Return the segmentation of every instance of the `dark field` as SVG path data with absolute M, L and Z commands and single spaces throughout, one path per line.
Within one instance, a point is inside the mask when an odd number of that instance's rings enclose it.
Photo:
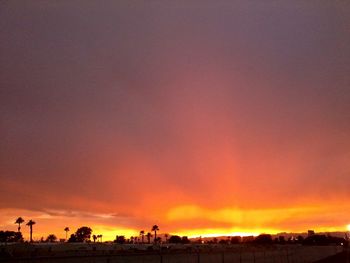
M 345 263 L 347 255 L 341 246 L 312 246 L 290 245 L 255 246 L 251 245 L 172 245 L 160 247 L 143 245 L 90 244 L 16 244 L 14 245 L 1 245 L 0 262 L 13 262 L 44 263 L 48 262 L 61 263 L 76 263 L 80 262 L 99 263 L 180 263 L 223 263 L 227 262 L 238 263 L 311 263 L 315 262 L 322 263 L 334 262 Z

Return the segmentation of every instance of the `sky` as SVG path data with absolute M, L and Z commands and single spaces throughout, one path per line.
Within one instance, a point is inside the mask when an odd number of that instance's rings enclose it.
M 0 230 L 16 230 L 15 220 L 18 216 L 36 221 L 33 238 L 38 239 L 51 233 L 64 238 L 64 227 L 69 226 L 72 233 L 80 226 L 89 225 L 94 232 L 111 240 L 117 235 L 137 235 L 140 230 L 150 231 L 152 225 L 157 224 L 161 233 L 195 236 L 271 233 L 295 231 L 346 231 L 350 218 L 350 3 L 346 1 L 128 1 L 0 1 Z M 28 227 L 22 226 L 23 237 L 28 238 Z

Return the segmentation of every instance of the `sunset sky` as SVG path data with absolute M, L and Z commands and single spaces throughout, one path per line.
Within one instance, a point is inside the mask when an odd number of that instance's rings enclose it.
M 350 221 L 350 1 L 127 1 L 0 1 L 0 230 L 18 230 L 14 222 L 18 216 L 36 221 L 34 239 L 53 233 L 61 238 L 65 236 L 64 227 L 69 226 L 73 232 L 80 226 L 89 225 L 94 232 L 112 240 L 117 234 L 136 235 L 141 230 L 149 231 L 152 225 L 159 224 L 160 232 L 193 236 L 271 233 L 283 231 L 346 231 Z M 29 228 L 22 226 L 24 237 L 28 240 Z

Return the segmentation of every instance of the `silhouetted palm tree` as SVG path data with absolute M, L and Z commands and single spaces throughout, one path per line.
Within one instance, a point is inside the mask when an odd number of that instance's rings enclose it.
M 67 236 L 69 231 L 70 231 L 69 227 L 65 227 L 64 230 L 66 233 L 66 239 L 67 241 Z
M 140 232 L 142 243 L 144 243 L 144 236 L 145 232 L 146 231 L 142 230 Z
M 30 227 L 30 242 L 33 242 L 32 237 L 33 229 L 33 225 L 37 223 L 36 222 L 32 220 L 29 220 L 26 225 Z
M 149 231 L 146 236 L 148 241 L 148 245 L 150 242 L 150 238 L 151 240 L 152 235 Z
M 94 244 L 95 243 L 98 237 L 97 235 L 93 235 L 92 237 L 93 239 Z
M 166 232 L 166 234 L 164 234 L 165 238 L 165 242 L 167 243 L 168 237 L 169 236 Z
M 18 224 L 18 232 L 20 232 L 21 228 L 20 224 L 21 225 L 23 222 L 24 224 L 24 219 L 22 217 L 18 217 L 15 222 L 15 224 Z
M 152 228 L 152 231 L 154 231 L 154 242 L 156 242 L 157 236 L 157 231 L 159 231 L 159 227 L 156 225 L 155 224 Z

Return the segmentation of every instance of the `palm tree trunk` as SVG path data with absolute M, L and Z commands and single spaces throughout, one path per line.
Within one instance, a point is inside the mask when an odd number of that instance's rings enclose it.
M 156 243 L 157 236 L 157 232 L 155 231 L 154 230 L 155 234 L 154 241 Z
M 30 225 L 30 242 L 33 242 L 32 237 L 32 225 Z

